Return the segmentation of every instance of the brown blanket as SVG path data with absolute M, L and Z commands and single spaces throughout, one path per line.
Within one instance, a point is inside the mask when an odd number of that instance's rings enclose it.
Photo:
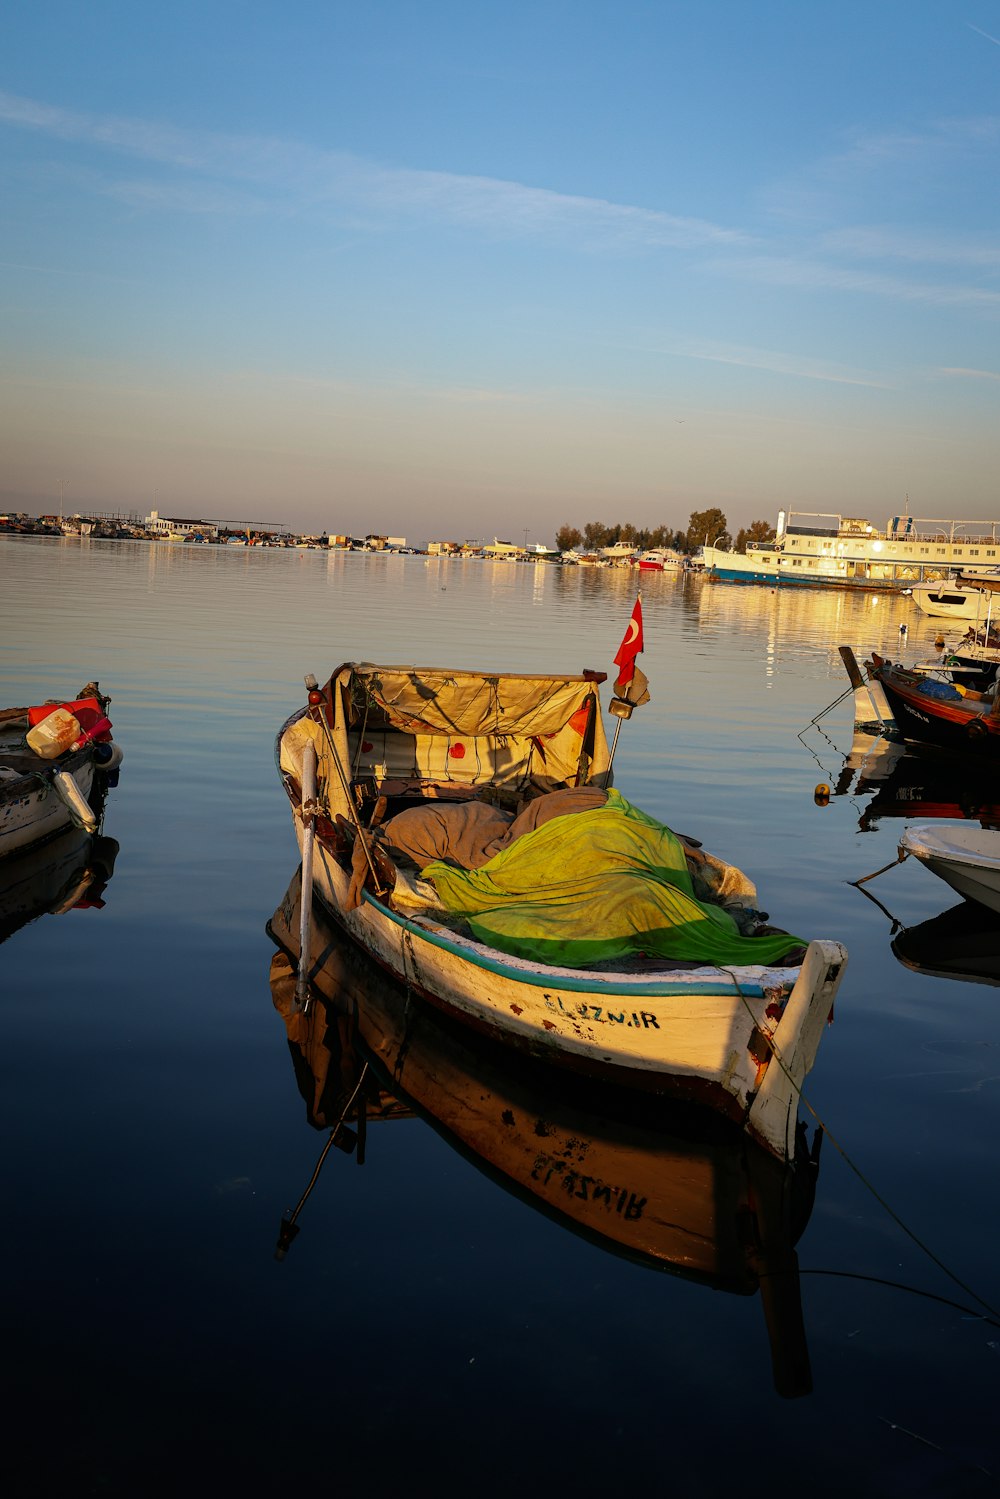
M 564 788 L 533 799 L 516 816 L 476 801 L 453 803 L 434 801 L 405 811 L 386 822 L 381 831 L 388 852 L 393 858 L 406 857 L 420 868 L 437 859 L 468 870 L 478 869 L 516 839 L 553 818 L 596 808 L 606 803 L 606 791 L 596 787 Z

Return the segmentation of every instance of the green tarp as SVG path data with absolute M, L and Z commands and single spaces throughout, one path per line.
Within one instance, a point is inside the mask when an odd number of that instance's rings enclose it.
M 436 860 L 423 870 L 447 910 L 464 918 L 476 939 L 525 959 L 579 968 L 628 955 L 645 954 L 715 965 L 771 965 L 805 944 L 790 934 L 741 937 L 734 918 L 723 908 L 696 900 L 683 846 L 670 830 L 611 790 L 606 805 L 594 810 L 555 818 L 520 838 L 476 871 L 461 870 Z

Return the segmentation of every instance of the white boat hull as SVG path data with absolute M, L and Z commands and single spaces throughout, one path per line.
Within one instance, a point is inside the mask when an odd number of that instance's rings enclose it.
M 317 839 L 313 869 L 314 888 L 337 921 L 378 962 L 411 990 L 479 1029 L 546 1060 L 619 1079 L 653 1091 L 677 1093 L 708 1103 L 742 1123 L 750 1135 L 783 1160 L 793 1157 L 799 1089 L 815 1057 L 846 964 L 846 951 L 835 941 L 812 942 L 802 967 L 609 972 L 540 967 L 462 936 L 427 915 L 397 912 L 366 889 L 359 907 L 346 910 L 349 874 Z M 302 846 L 302 822 L 295 818 L 296 832 Z
M 934 583 L 913 586 L 911 590 L 913 601 L 924 614 L 932 617 L 953 618 L 975 621 L 986 618 L 990 610 L 990 594 L 982 589 L 942 581 Z
M 917 824 L 907 829 L 899 843 L 900 853 L 915 856 L 934 874 L 964 897 L 1000 913 L 1000 831 L 965 823 Z
M 27 848 L 72 825 L 81 826 L 80 814 L 49 780 L 42 781 L 21 777 L 17 783 L 9 788 L 0 781 L 0 858 Z M 89 759 L 75 768 L 71 777 L 80 801 L 85 802 L 90 796 L 94 779 L 94 763 Z M 96 826 L 96 816 L 92 826 L 84 830 L 92 832 Z

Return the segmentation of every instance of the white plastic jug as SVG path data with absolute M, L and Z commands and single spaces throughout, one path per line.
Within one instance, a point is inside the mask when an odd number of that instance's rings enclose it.
M 59 707 L 55 709 L 26 733 L 26 744 L 43 759 L 55 759 L 70 749 L 80 737 L 82 731 L 78 719 L 67 709 Z

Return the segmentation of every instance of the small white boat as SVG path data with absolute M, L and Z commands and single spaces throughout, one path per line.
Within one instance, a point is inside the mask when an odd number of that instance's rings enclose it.
M 959 582 L 954 577 L 913 585 L 910 591 L 915 604 L 924 614 L 934 617 L 948 617 L 974 621 L 985 620 L 989 614 L 992 596 L 991 592 L 984 587 L 970 582 Z
M 109 700 L 94 683 L 82 689 L 76 700 L 55 704 L 0 710 L 0 858 L 22 851 L 72 826 L 91 834 L 97 831 L 104 794 L 123 757 L 120 747 L 112 741 L 105 713 Z M 29 731 L 57 706 L 68 707 L 80 723 L 82 743 L 55 758 L 45 759 L 33 750 L 27 738 Z
M 606 787 L 611 765 L 597 688 L 604 674 L 526 676 L 368 664 L 344 664 L 320 688 L 309 678 L 309 701 L 279 731 L 275 752 L 302 853 L 308 912 L 313 888 L 346 932 L 411 992 L 490 1036 L 547 1061 L 657 1093 L 681 1095 L 720 1110 L 781 1159 L 793 1156 L 799 1091 L 816 1055 L 846 963 L 846 950 L 834 940 L 803 941 L 766 925 L 756 908 L 756 890 L 743 874 L 677 836 Z
M 668 548 L 653 548 L 638 555 L 635 561 L 640 570 L 657 571 L 671 571 L 683 569 L 685 559 L 680 553 Z
M 985 828 L 967 822 L 951 823 L 916 824 L 906 830 L 899 842 L 900 856 L 913 855 L 933 873 L 964 897 L 1000 913 L 1000 829 Z

